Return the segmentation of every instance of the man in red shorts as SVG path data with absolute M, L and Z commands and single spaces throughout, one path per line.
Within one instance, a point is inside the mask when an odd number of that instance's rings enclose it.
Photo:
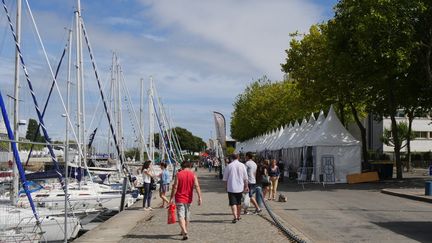
M 197 177 L 191 169 L 191 163 L 185 160 L 182 164 L 182 170 L 176 174 L 171 194 L 170 203 L 176 202 L 177 214 L 181 231 L 183 237 L 182 240 L 188 240 L 188 226 L 190 223 L 190 206 L 192 202 L 193 198 L 193 188 L 195 187 L 196 191 L 198 195 L 198 205 L 202 205 L 202 197 L 199 183 Z

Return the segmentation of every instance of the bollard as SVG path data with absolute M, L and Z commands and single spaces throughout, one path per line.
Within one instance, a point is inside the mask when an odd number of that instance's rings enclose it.
M 425 195 L 428 196 L 432 196 L 432 181 L 426 181 L 425 184 Z
M 127 177 L 124 177 L 123 180 L 122 191 L 121 202 L 119 211 L 123 211 L 124 209 L 125 200 L 127 185 Z

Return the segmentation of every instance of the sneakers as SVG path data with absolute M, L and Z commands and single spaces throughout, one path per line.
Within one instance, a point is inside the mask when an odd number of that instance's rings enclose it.
M 233 219 L 232 222 L 234 225 L 237 221 L 237 219 Z
M 153 208 L 149 207 L 145 207 L 144 210 L 147 211 L 153 210 Z
M 260 214 L 262 211 L 262 209 L 257 209 L 255 212 L 255 214 Z

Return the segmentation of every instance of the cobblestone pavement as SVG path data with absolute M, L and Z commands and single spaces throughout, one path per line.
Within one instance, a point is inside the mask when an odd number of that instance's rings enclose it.
M 216 173 L 208 173 L 208 171 L 200 170 L 199 175 L 199 179 L 203 194 L 203 205 L 197 206 L 195 193 L 195 200 L 192 206 L 192 216 L 191 225 L 189 231 L 189 239 L 187 242 L 283 242 L 288 242 L 287 238 L 273 225 L 264 218 L 257 215 L 242 215 L 242 219 L 235 224 L 231 223 L 232 218 L 223 182 L 216 178 Z M 153 209 L 152 215 L 140 221 L 133 230 L 123 237 L 122 242 L 175 242 L 181 240 L 179 224 L 167 225 L 167 209 Z
M 300 185 L 295 182 L 280 182 L 279 192 L 287 196 L 288 202 L 284 203 L 269 201 L 268 205 L 286 227 L 296 234 L 311 242 L 431 242 L 432 236 L 432 204 L 380 193 L 382 188 L 421 188 L 430 177 L 422 175 L 414 175 L 404 180 L 390 180 L 381 182 L 350 185 L 346 184 L 328 185 L 312 184 Z M 288 242 L 287 238 L 272 224 L 266 212 L 261 216 L 253 215 L 242 215 L 242 220 L 235 224 L 231 223 L 231 215 L 223 182 L 216 178 L 216 173 L 202 169 L 198 173 L 203 193 L 203 205 L 199 206 L 194 202 L 192 209 L 192 218 L 188 242 Z M 155 209 L 150 212 L 140 208 L 143 202 L 137 202 L 133 208 L 119 214 L 82 237 L 77 242 L 175 242 L 181 240 L 179 225 L 167 225 L 167 210 L 155 208 L 160 204 L 159 198 L 153 202 Z

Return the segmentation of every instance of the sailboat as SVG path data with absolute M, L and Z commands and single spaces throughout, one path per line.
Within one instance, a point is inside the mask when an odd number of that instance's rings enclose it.
M 18 128 L 14 125 L 14 132 L 11 127 L 3 98 L 0 90 L 0 106 L 4 123 L 7 129 L 8 136 L 12 149 L 15 163 L 14 172 L 14 190 L 12 194 L 12 202 L 15 202 L 15 197 L 17 193 L 19 179 L 21 180 L 22 186 L 30 205 L 30 209 L 20 209 L 15 206 L 5 206 L 1 216 L 6 218 L 5 224 L 1 224 L 0 241 L 13 240 L 34 242 L 42 239 L 51 241 L 56 240 L 66 240 L 77 235 L 80 225 L 79 220 L 72 216 L 68 218 L 66 213 L 65 217 L 51 216 L 52 211 L 42 217 L 36 209 L 35 205 L 32 199 L 25 173 L 18 150 L 16 138 Z M 20 0 L 17 1 L 17 23 L 18 35 L 16 34 L 7 8 L 4 0 L 3 5 L 15 43 L 16 49 L 15 87 L 17 88 L 19 63 L 22 67 L 26 78 L 39 120 L 41 124 L 50 154 L 58 172 L 59 172 L 57 162 L 48 134 L 44 125 L 43 115 L 41 114 L 29 75 L 24 60 L 20 47 L 20 40 L 19 36 L 20 32 L 21 4 Z M 14 108 L 14 124 L 16 125 L 18 109 Z M 18 101 L 18 93 L 16 89 L 15 98 L 16 108 Z M 63 185 L 62 177 L 60 173 L 57 174 Z M 46 231 L 41 227 L 46 226 Z
M 117 209 L 121 209 L 121 205 L 129 206 L 134 203 L 134 198 L 129 195 L 122 195 L 120 190 L 96 183 L 92 182 L 92 177 L 89 177 L 90 181 L 79 179 L 69 185 L 68 194 L 69 205 L 74 212 L 85 212 L 102 210 L 106 208 Z M 83 74 L 81 65 L 83 62 L 82 48 L 83 44 L 83 33 L 89 52 L 91 49 L 80 12 L 80 1 L 77 0 L 77 11 L 75 11 L 76 42 L 77 52 L 76 56 L 77 70 L 76 76 L 77 80 L 77 131 L 77 144 L 79 153 L 74 170 L 81 174 L 83 167 L 90 176 L 90 171 L 87 162 L 88 155 L 86 147 L 84 145 L 86 125 L 84 112 L 85 108 Z M 62 203 L 65 193 L 62 191 L 64 186 L 63 184 L 46 183 L 43 188 L 32 193 L 33 200 L 41 207 L 58 210 L 67 209 L 66 205 Z M 127 169 L 122 161 L 124 157 L 122 145 L 122 140 L 116 140 L 117 137 L 121 137 L 120 120 L 117 118 L 118 128 L 115 132 L 113 128 L 109 111 L 107 109 L 102 89 L 100 89 L 102 99 L 104 103 L 105 110 L 111 130 L 119 155 L 119 162 L 120 174 L 127 173 Z M 22 207 L 29 207 L 29 200 L 25 197 L 18 198 L 18 205 Z M 99 87 L 100 88 L 100 82 L 98 78 L 97 71 L 93 65 Z M 64 176 L 67 177 L 71 173 L 69 169 Z M 91 58 L 95 57 L 90 53 Z M 73 166 L 67 165 L 67 168 Z

